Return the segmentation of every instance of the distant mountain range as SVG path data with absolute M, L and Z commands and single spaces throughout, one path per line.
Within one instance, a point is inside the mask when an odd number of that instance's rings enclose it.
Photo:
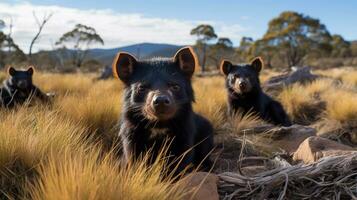
M 99 61 L 103 63 L 104 64 L 111 64 L 116 54 L 120 51 L 124 51 L 130 53 L 139 59 L 144 59 L 161 56 L 162 57 L 170 57 L 174 55 L 178 49 L 179 49 L 184 46 L 180 46 L 168 44 L 148 43 L 147 43 L 141 43 L 137 44 L 121 47 L 109 49 L 100 49 L 98 48 L 89 50 L 88 54 L 87 59 L 94 59 Z
M 94 48 L 96 49 L 90 49 L 86 57 L 86 60 L 96 60 L 100 62 L 104 65 L 110 65 L 112 62 L 115 56 L 118 52 L 123 51 L 127 52 L 133 55 L 138 59 L 146 59 L 154 57 L 171 57 L 175 54 L 177 50 L 183 47 L 183 46 L 174 45 L 170 44 L 150 43 L 141 43 L 137 44 L 115 48 L 107 49 Z M 52 58 L 57 59 L 60 55 L 64 61 L 71 59 L 71 55 L 74 50 L 68 49 L 63 51 L 63 50 L 41 51 L 36 53 L 37 56 L 40 57 L 44 55 L 48 55 Z

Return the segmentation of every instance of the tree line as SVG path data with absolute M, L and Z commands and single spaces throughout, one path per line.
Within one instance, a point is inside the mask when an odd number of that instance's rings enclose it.
M 72 65 L 79 69 L 82 66 L 88 52 L 92 44 L 98 43 L 104 46 L 104 41 L 94 28 L 81 24 L 77 24 L 73 29 L 65 33 L 57 40 L 53 49 L 54 54 L 51 59 L 55 60 L 62 65 L 69 64 L 64 62 L 66 60 L 70 60 L 70 65 Z M 9 24 L 5 24 L 5 20 L 0 19 L 0 67 L 3 67 L 7 64 L 11 64 L 25 62 L 32 64 L 37 61 L 33 57 L 33 48 L 37 42 L 41 35 L 42 31 L 51 18 L 54 13 L 45 14 L 41 20 L 37 16 L 35 12 L 32 12 L 37 25 L 37 30 L 34 34 L 34 36 L 30 42 L 28 54 L 25 54 L 13 40 L 12 37 L 12 28 L 13 26 L 11 17 Z M 9 27 L 8 33 L 4 33 L 3 29 L 7 26 Z
M 239 45 L 235 47 L 230 39 L 226 37 L 221 37 L 216 34 L 214 27 L 208 24 L 201 24 L 191 30 L 190 34 L 196 38 L 196 42 L 194 46 L 198 55 L 202 71 L 206 71 L 209 67 L 212 69 L 218 69 L 221 59 L 228 59 L 240 62 L 245 62 L 257 56 L 263 57 L 266 67 L 287 67 L 303 65 L 314 59 L 327 57 L 332 58 L 357 57 L 357 43 L 348 42 L 340 35 L 330 33 L 325 25 L 315 18 L 299 13 L 290 11 L 286 11 L 269 21 L 267 32 L 260 38 L 255 40 L 250 37 L 242 37 Z M 4 67 L 7 64 L 26 62 L 35 63 L 49 57 L 53 65 L 60 66 L 70 65 L 78 69 L 82 67 L 87 57 L 88 51 L 93 44 L 99 44 L 104 45 L 104 41 L 94 28 L 83 24 L 78 24 L 72 29 L 62 35 L 55 43 L 51 55 L 46 54 L 41 58 L 41 52 L 37 54 L 38 59 L 34 59 L 32 50 L 38 41 L 45 26 L 52 17 L 52 13 L 44 15 L 42 19 L 38 18 L 34 11 L 33 16 L 38 26 L 30 43 L 28 54 L 24 53 L 12 39 L 12 19 L 8 24 L 0 18 L 0 67 Z M 7 33 L 4 32 L 4 27 L 8 27 Z
M 197 40 L 195 46 L 200 56 L 200 61 L 203 72 L 206 68 L 207 59 L 212 59 L 211 63 L 217 67 L 217 57 L 224 58 L 228 58 L 233 57 L 241 62 L 247 61 L 254 57 L 259 56 L 263 57 L 267 67 L 273 67 L 272 62 L 277 59 L 280 64 L 289 68 L 293 66 L 305 65 L 310 60 L 325 57 L 348 57 L 357 56 L 357 44 L 347 41 L 340 35 L 332 35 L 324 25 L 319 20 L 300 13 L 289 11 L 281 13 L 278 17 L 272 19 L 268 25 L 268 29 L 261 39 L 254 40 L 250 37 L 242 37 L 239 46 L 234 49 L 230 39 L 218 37 L 211 25 L 205 24 L 200 25 L 191 30 L 191 35 L 197 36 Z

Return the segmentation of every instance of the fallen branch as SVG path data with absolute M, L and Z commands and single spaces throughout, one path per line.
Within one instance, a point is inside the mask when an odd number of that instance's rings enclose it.
M 237 173 L 227 172 L 219 174 L 220 181 L 219 188 L 219 192 L 224 199 L 277 199 L 309 199 L 313 198 L 324 199 L 357 199 L 357 152 L 347 155 L 326 157 L 319 160 L 318 162 L 307 165 L 300 164 L 296 165 L 285 165 L 277 164 L 275 169 L 259 173 L 253 176 L 247 176 Z

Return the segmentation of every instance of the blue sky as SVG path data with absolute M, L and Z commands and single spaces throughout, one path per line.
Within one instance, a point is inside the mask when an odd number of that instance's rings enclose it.
M 153 0 L 122 0 L 118 1 L 110 0 L 79 0 L 75 1 L 71 0 L 63 0 L 59 1 L 51 0 L 30 0 L 26 1 L 10 0 L 2 0 L 6 6 L 13 6 L 25 4 L 31 7 L 23 11 L 28 12 L 42 6 L 42 9 L 47 8 L 56 10 L 56 14 L 63 19 L 67 19 L 68 24 L 73 21 L 77 22 L 81 19 L 93 26 L 101 33 L 108 38 L 105 47 L 109 47 L 125 45 L 138 42 L 150 42 L 147 41 L 182 44 L 190 43 L 195 39 L 189 36 L 189 29 L 202 22 L 212 23 L 215 27 L 219 35 L 232 38 L 236 46 L 242 36 L 250 36 L 256 39 L 262 36 L 266 30 L 269 20 L 277 16 L 283 11 L 289 10 L 303 13 L 312 17 L 319 18 L 327 27 L 332 34 L 340 34 L 348 40 L 353 40 L 357 39 L 357 0 L 332 1 L 312 0 L 299 0 L 294 1 L 290 0 L 252 0 L 248 1 L 238 0 L 217 1 L 209 0 L 205 1 L 201 0 L 192 1 L 186 0 L 177 1 L 169 0 L 165 1 Z M 81 10 L 82 16 L 77 18 L 74 14 L 70 15 L 74 20 L 63 17 L 65 12 L 57 11 L 57 10 L 77 9 L 73 12 Z M 110 15 L 114 15 L 123 20 L 113 20 L 112 24 L 107 23 L 107 26 L 115 26 L 110 30 L 101 27 L 110 20 Z M 98 20 L 86 21 L 85 15 L 91 15 L 92 11 L 97 11 Z M 160 24 L 163 23 L 163 29 L 170 29 L 168 30 L 160 30 Z M 133 15 L 137 15 L 137 20 L 131 20 Z M 57 35 L 53 34 L 53 40 L 56 40 Z M 106 17 L 102 17 L 101 13 L 106 13 Z M 53 27 L 57 22 L 51 21 Z M 2 11 L 0 2 L 0 18 Z M 125 35 L 120 32 L 120 29 L 126 33 Z M 125 20 L 129 23 L 119 23 Z M 121 38 L 116 40 L 115 35 Z M 156 38 L 155 33 L 160 33 Z M 128 20 L 125 16 L 131 16 Z M 149 27 L 157 27 L 153 30 Z M 111 30 L 114 34 L 108 34 Z M 168 31 L 166 35 L 162 32 Z M 130 29 L 132 25 L 136 27 Z

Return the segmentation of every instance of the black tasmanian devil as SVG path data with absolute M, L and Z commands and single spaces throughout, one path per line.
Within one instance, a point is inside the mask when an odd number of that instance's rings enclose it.
M 179 50 L 173 58 L 156 58 L 148 60 L 138 60 L 133 56 L 127 53 L 118 53 L 113 63 L 113 70 L 114 76 L 118 77 L 125 85 L 124 96 L 124 104 L 120 124 L 120 130 L 119 134 L 123 145 L 125 160 L 134 159 L 151 150 L 153 160 L 157 157 L 165 142 L 169 141 L 169 145 L 167 153 L 171 161 L 177 160 L 177 158 L 184 158 L 177 165 L 176 173 L 179 173 L 190 166 L 197 167 L 201 166 L 201 170 L 207 170 L 211 168 L 211 162 L 209 158 L 209 154 L 213 147 L 213 130 L 209 121 L 201 116 L 193 112 L 192 107 L 194 100 L 194 93 L 191 83 L 191 78 L 197 66 L 197 61 L 196 56 L 190 47 L 186 47 Z
M 290 126 L 291 123 L 287 115 L 282 106 L 279 102 L 274 100 L 263 92 L 261 88 L 259 78 L 259 74 L 263 66 L 263 62 L 261 58 L 257 56 L 251 63 L 234 65 L 229 61 L 223 60 L 220 67 L 222 74 L 224 74 L 226 81 L 226 87 L 228 95 L 228 113 L 233 116 L 238 110 L 244 114 L 250 111 L 256 113 L 263 119 L 267 121 L 277 125 Z
M 16 105 L 20 105 L 24 103 L 31 98 L 38 98 L 44 102 L 49 102 L 49 97 L 45 94 L 37 87 L 32 83 L 32 77 L 34 72 L 34 68 L 30 67 L 26 70 L 17 70 L 13 67 L 9 67 L 8 72 L 9 78 L 4 81 L 3 85 L 0 89 L 0 107 L 4 107 L 11 108 Z

